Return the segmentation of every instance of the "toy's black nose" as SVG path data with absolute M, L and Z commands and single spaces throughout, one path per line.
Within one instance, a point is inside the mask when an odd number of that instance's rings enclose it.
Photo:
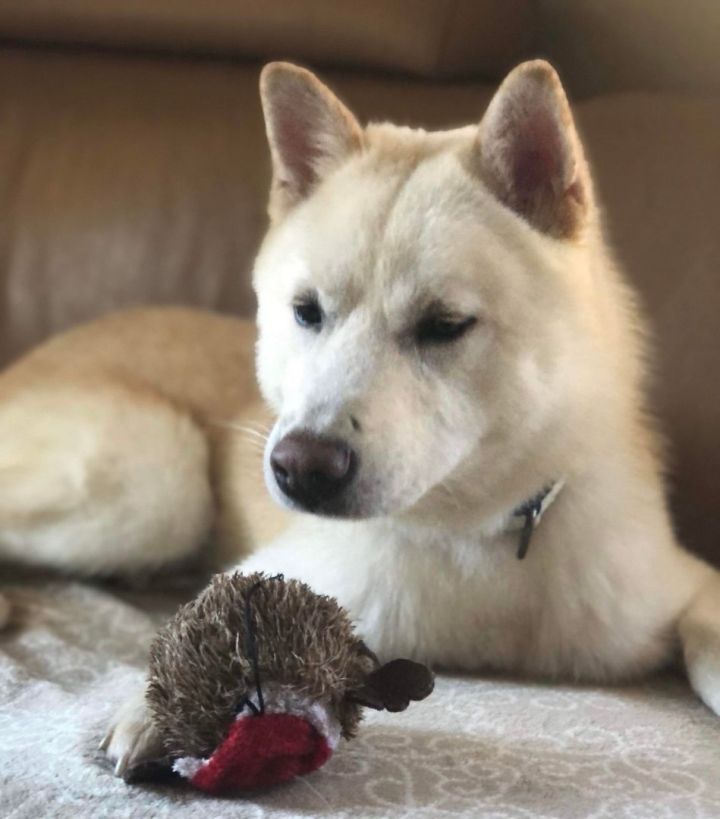
M 295 432 L 289 434 L 278 442 L 273 449 L 270 458 L 270 463 L 278 486 L 290 498 L 311 511 L 337 496 L 348 484 L 353 476 L 356 459 L 354 453 L 345 443 L 316 436 L 306 432 Z

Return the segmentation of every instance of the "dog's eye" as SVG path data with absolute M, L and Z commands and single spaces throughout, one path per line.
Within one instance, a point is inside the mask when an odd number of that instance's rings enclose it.
M 307 298 L 302 301 L 296 302 L 293 306 L 294 315 L 297 323 L 302 327 L 318 329 L 322 326 L 323 314 L 317 299 L 311 298 Z
M 417 342 L 423 344 L 439 344 L 452 342 L 458 339 L 477 323 L 476 317 L 457 318 L 444 316 L 428 316 L 419 323 L 415 333 Z

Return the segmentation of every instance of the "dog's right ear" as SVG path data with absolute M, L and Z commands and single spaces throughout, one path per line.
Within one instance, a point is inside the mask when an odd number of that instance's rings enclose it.
M 265 66 L 260 76 L 260 92 L 273 168 L 273 178 L 269 210 L 272 220 L 279 218 L 308 194 L 320 180 L 362 145 L 362 130 L 356 119 L 337 97 L 310 71 L 285 62 L 274 62 Z
M 592 210 L 593 195 L 589 173 L 567 98 L 556 71 L 546 61 L 534 60 L 520 65 L 509 74 L 495 94 L 480 125 L 475 155 L 480 161 L 480 173 L 486 183 L 500 200 L 537 229 L 556 238 L 569 239 L 580 234 Z

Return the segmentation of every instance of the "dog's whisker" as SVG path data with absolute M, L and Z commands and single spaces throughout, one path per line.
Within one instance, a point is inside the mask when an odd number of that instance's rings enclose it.
M 455 508 L 459 510 L 463 508 L 463 506 L 458 499 L 454 491 L 447 481 L 443 481 L 438 484 L 439 489 L 443 491 L 447 498 L 452 504 Z
M 264 453 L 265 448 L 264 444 L 259 441 L 252 439 L 246 438 L 245 442 L 248 446 L 248 450 L 260 453 Z
M 248 421 L 245 425 L 265 432 L 269 432 L 272 428 L 272 423 L 268 423 L 259 421 Z
M 251 440 L 259 441 L 263 443 L 267 442 L 267 436 L 261 435 L 261 434 L 246 430 L 236 430 L 239 434 L 245 437 L 246 439 Z
M 269 437 L 270 431 L 270 427 L 263 427 L 257 429 L 249 425 L 240 424 L 230 421 L 225 421 L 214 419 L 209 422 L 214 426 L 229 430 L 244 435 L 249 439 L 254 438 L 258 439 L 265 443 Z

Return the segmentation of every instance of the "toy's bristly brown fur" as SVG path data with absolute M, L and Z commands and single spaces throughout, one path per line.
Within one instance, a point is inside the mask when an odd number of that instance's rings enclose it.
M 315 594 L 306 584 L 292 580 L 285 581 L 258 574 L 217 575 L 207 589 L 194 601 L 182 607 L 157 636 L 151 648 L 150 671 L 147 700 L 170 755 L 206 756 L 221 742 L 246 696 L 255 694 L 255 673 L 247 653 L 246 602 L 251 589 L 250 609 L 258 654 L 261 684 L 273 683 L 290 687 L 298 694 L 327 703 L 336 715 L 346 738 L 353 736 L 361 719 L 361 707 L 346 696 L 348 692 L 361 686 L 375 664 L 354 632 L 346 612 L 331 598 Z

